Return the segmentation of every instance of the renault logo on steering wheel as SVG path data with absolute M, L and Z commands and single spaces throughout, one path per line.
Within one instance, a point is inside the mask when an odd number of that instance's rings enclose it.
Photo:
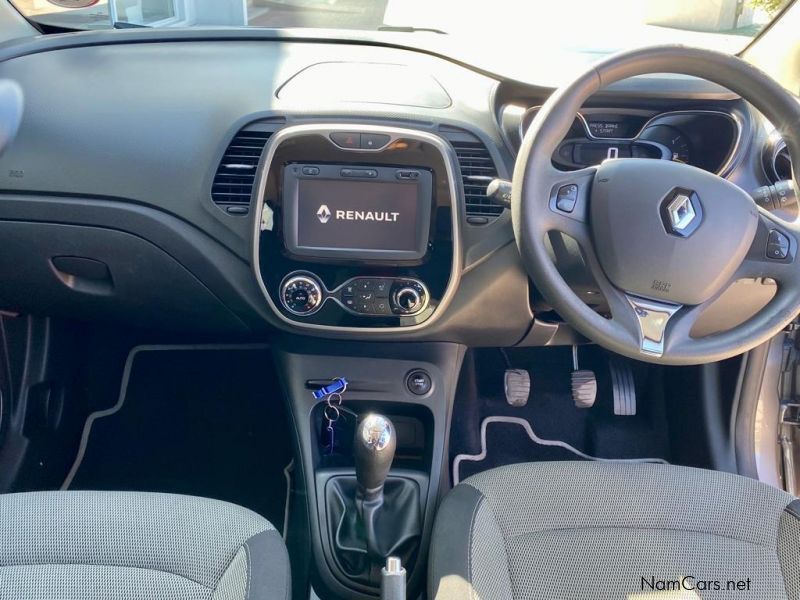
M 661 217 L 667 233 L 681 237 L 687 237 L 693 233 L 701 223 L 702 217 L 702 207 L 696 192 L 681 188 L 674 188 L 663 200 L 661 206 Z

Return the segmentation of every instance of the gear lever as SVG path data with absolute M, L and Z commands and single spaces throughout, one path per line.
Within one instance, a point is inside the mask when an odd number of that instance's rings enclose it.
M 382 499 L 384 484 L 390 469 L 396 449 L 396 434 L 392 422 L 387 417 L 377 414 L 369 413 L 359 423 L 356 429 L 353 449 L 358 493 L 364 501 L 371 502 Z
M 329 531 L 334 542 L 334 549 L 344 571 L 352 580 L 376 588 L 381 576 L 381 567 L 387 563 L 388 578 L 396 582 L 402 568 L 395 563 L 402 561 L 406 566 L 413 566 L 416 559 L 422 530 L 421 495 L 420 485 L 415 477 L 399 472 L 389 475 L 397 445 L 396 431 L 390 419 L 380 414 L 368 413 L 361 418 L 356 427 L 353 445 L 355 476 L 344 474 L 334 477 L 326 487 L 326 509 Z M 392 556 L 391 564 L 386 562 Z

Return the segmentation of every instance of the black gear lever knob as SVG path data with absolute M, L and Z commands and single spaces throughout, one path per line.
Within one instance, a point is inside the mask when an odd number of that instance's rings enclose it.
M 369 413 L 360 420 L 356 429 L 353 449 L 358 490 L 364 499 L 368 500 L 379 497 L 382 493 L 384 484 L 392 463 L 396 448 L 396 435 L 394 427 L 390 419 L 379 414 Z

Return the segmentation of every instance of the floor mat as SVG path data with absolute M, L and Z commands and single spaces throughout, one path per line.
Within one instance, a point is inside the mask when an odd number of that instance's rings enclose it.
M 452 476 L 454 485 L 472 475 L 496 467 L 527 462 L 556 461 L 564 460 L 577 461 L 591 460 L 601 462 L 644 462 L 665 463 L 665 460 L 658 458 L 608 458 L 600 456 L 591 456 L 560 440 L 547 440 L 539 437 L 527 420 L 517 417 L 487 417 L 481 425 L 481 453 L 473 455 L 461 454 L 454 458 Z
M 459 455 L 480 455 L 484 450 L 481 437 L 482 422 L 493 417 L 511 417 L 526 421 L 540 439 L 561 441 L 589 456 L 615 460 L 640 459 L 644 458 L 670 461 L 671 457 L 661 372 L 659 368 L 631 361 L 637 386 L 638 411 L 635 416 L 614 416 L 607 354 L 598 348 L 583 346 L 580 351 L 580 368 L 595 370 L 598 382 L 598 398 L 592 409 L 575 408 L 571 395 L 572 356 L 570 347 L 517 349 L 507 351 L 506 355 L 495 349 L 472 350 L 467 354 L 456 398 L 450 440 L 451 467 Z M 479 461 L 461 461 L 460 478 L 494 467 L 522 462 L 581 459 L 562 447 L 547 446 L 533 442 L 521 426 L 495 424 L 487 429 L 485 447 L 488 457 Z M 532 384 L 529 401 L 525 407 L 512 407 L 507 404 L 503 387 L 503 374 L 506 368 L 520 368 L 529 372 Z
M 266 347 L 175 347 L 154 346 L 135 349 L 128 358 L 119 399 L 114 407 L 93 414 L 88 421 L 77 460 L 62 489 L 151 491 L 187 494 L 226 500 L 249 508 L 264 516 L 279 529 L 283 527 L 287 492 L 285 469 L 292 457 L 289 427 L 270 353 Z

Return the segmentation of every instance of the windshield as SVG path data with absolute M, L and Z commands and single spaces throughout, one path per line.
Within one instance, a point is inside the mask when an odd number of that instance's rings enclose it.
M 442 35 L 484 46 L 490 51 L 515 39 L 541 47 L 603 53 L 658 43 L 683 43 L 734 53 L 740 51 L 790 0 L 395 0 L 11 0 L 17 9 L 27 18 L 47 26 L 71 29 L 99 29 L 129 26 L 166 27 L 218 26 L 284 28 L 314 28 L 412 32 L 430 35 Z

